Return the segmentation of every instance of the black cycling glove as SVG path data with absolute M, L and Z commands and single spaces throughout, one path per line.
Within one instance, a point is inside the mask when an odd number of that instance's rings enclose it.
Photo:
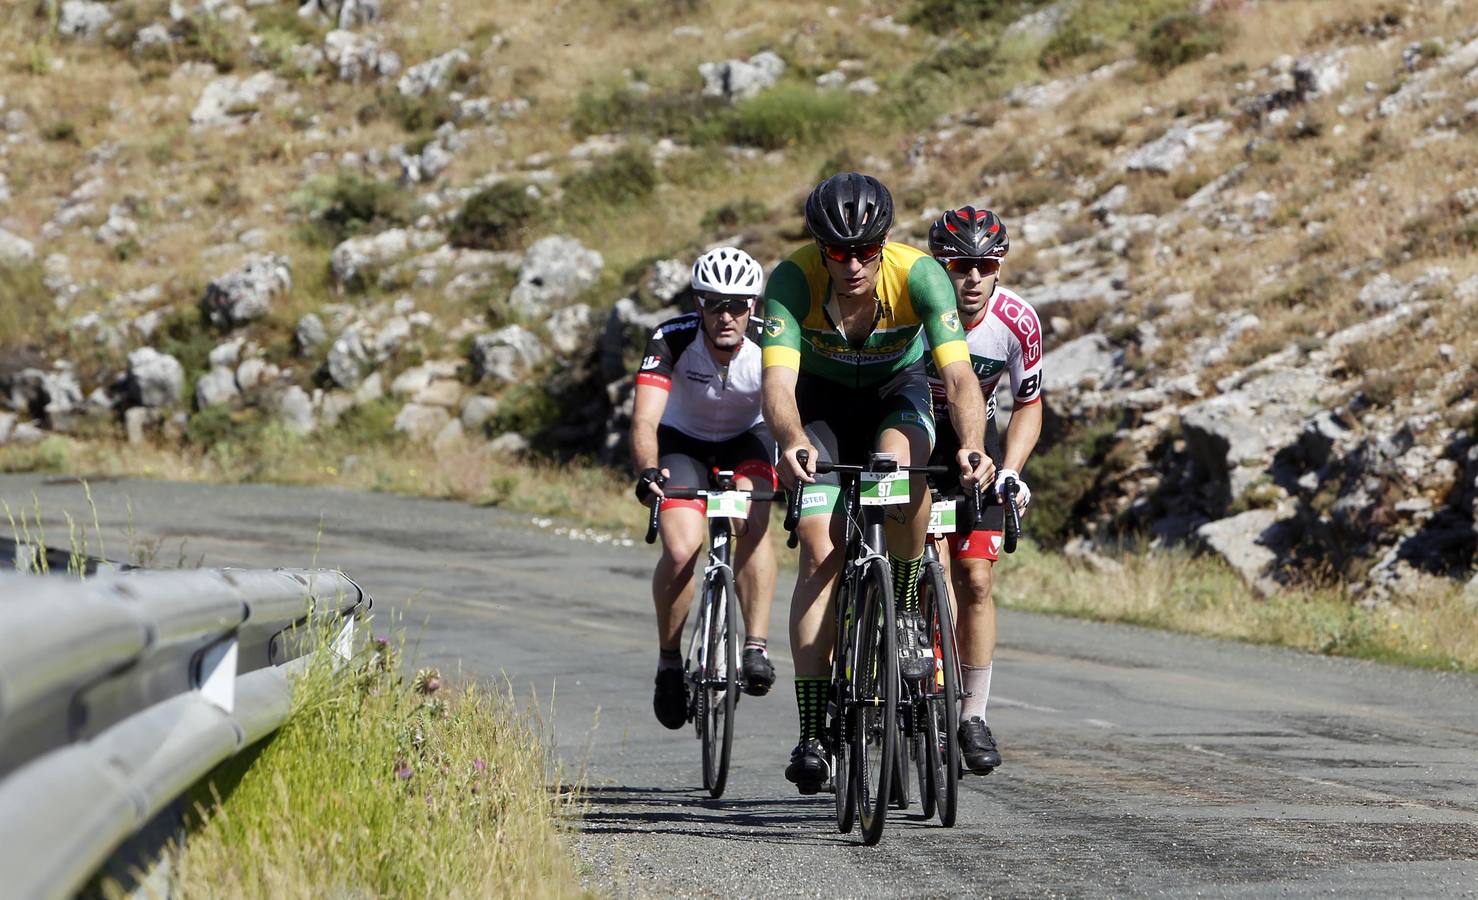
M 639 474 L 635 487 L 635 496 L 644 503 L 648 501 L 652 494 L 652 487 L 654 483 L 660 485 L 666 481 L 659 468 L 649 468 L 644 470 Z

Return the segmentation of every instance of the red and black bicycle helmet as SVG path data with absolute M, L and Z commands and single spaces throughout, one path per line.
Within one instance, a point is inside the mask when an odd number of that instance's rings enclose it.
M 807 198 L 805 209 L 806 224 L 812 235 L 824 245 L 854 246 L 883 242 L 894 222 L 893 200 L 887 188 L 874 177 L 853 172 L 836 174 L 818 184 Z
M 930 253 L 937 258 L 1004 258 L 1009 251 L 1009 238 L 1006 228 L 993 211 L 978 210 L 969 205 L 960 208 L 946 211 L 930 228 L 928 242 Z

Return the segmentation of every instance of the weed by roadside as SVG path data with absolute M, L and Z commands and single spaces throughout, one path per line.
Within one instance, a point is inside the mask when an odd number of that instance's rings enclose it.
M 553 754 L 531 713 L 518 711 L 511 695 L 472 685 L 450 688 L 434 670 L 421 670 L 408 682 L 398 673 L 386 643 L 378 642 L 378 654 L 363 670 L 347 673 L 312 667 L 296 685 L 292 717 L 271 739 L 222 765 L 194 791 L 199 817 L 173 862 L 173 885 L 181 896 L 384 897 L 578 896 L 582 894 L 564 839 L 565 821 L 574 810 L 575 796 L 556 774 L 549 784 Z

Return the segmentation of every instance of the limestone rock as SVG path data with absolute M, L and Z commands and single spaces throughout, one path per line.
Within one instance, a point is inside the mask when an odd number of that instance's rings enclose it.
M 64 0 L 57 23 L 57 31 L 62 37 L 89 40 L 97 38 L 113 22 L 114 18 L 107 5 L 91 0 Z
M 211 322 L 219 328 L 233 328 L 263 317 L 269 311 L 273 299 L 290 291 L 293 284 L 288 257 L 274 254 L 255 254 L 247 258 L 241 268 L 217 277 L 209 283 L 200 303 L 201 309 Z
M 437 406 L 424 406 L 414 403 L 409 403 L 402 408 L 394 420 L 394 431 L 408 435 L 412 440 L 423 442 L 431 440 L 451 421 L 450 413 L 444 408 Z
M 464 429 L 469 432 L 479 432 L 487 422 L 495 416 L 499 407 L 498 399 L 481 395 L 471 395 L 464 401 L 460 417 Z
M 436 232 L 397 228 L 371 235 L 357 236 L 346 240 L 335 247 L 330 256 L 331 271 L 337 283 L 344 286 L 358 285 L 364 279 L 412 251 L 426 249 L 444 242 L 442 234 Z
M 298 434 L 307 434 L 313 432 L 317 425 L 312 400 L 305 390 L 297 385 L 290 385 L 277 395 L 273 404 L 277 419 L 288 431 Z
M 1269 576 L 1279 557 L 1276 548 L 1268 543 L 1280 516 L 1273 510 L 1255 509 L 1227 518 L 1207 523 L 1197 528 L 1196 535 L 1210 549 L 1222 557 L 1247 583 L 1266 595 L 1277 589 L 1277 583 Z
M 198 409 L 204 409 L 218 405 L 229 403 L 241 394 L 237 386 L 235 370 L 229 366 L 217 365 L 197 379 L 195 391 L 195 399 Z
M 394 77 L 401 72 L 401 61 L 396 53 L 385 48 L 381 38 L 377 36 L 360 35 L 348 30 L 339 29 L 330 32 L 324 37 L 323 52 L 328 62 L 334 67 L 340 80 L 356 83 L 383 77 Z
M 307 353 L 320 346 L 327 341 L 328 337 L 326 329 L 320 317 L 312 313 L 307 313 L 299 321 L 295 329 L 295 340 L 299 353 Z
M 547 328 L 550 338 L 550 343 L 557 355 L 568 358 L 590 349 L 590 330 L 593 319 L 592 310 L 588 304 L 581 303 L 556 310 L 548 319 Z
M 1186 163 L 1192 154 L 1214 146 L 1219 143 L 1232 128 L 1226 121 L 1215 120 L 1192 126 L 1174 125 L 1160 137 L 1136 149 L 1127 155 L 1123 164 L 1127 171 L 1144 171 L 1168 174 L 1177 170 Z
M 351 328 L 342 333 L 334 342 L 329 351 L 326 366 L 329 377 L 335 384 L 352 391 L 360 385 L 370 366 L 370 358 L 359 331 Z
M 528 451 L 531 445 L 527 438 L 514 432 L 509 432 L 498 436 L 488 443 L 488 450 L 495 455 L 514 456 L 520 455 Z
M 0 227 L 0 267 L 13 267 L 25 265 L 34 262 L 36 258 L 36 252 L 33 243 Z
M 572 237 L 556 235 L 538 239 L 526 252 L 519 274 L 519 279 L 510 296 L 510 305 L 521 315 L 540 316 L 548 314 L 550 308 L 563 305 L 571 301 L 597 281 L 604 264 L 601 254 L 588 248 Z
M 453 379 L 437 379 L 431 381 L 414 395 L 412 402 L 418 404 L 426 406 L 434 406 L 450 409 L 458 408 L 464 389 L 461 383 Z
M 259 72 L 244 79 L 233 75 L 223 76 L 212 81 L 207 85 L 191 115 L 191 121 L 195 126 L 214 127 L 239 123 L 258 111 L 268 97 L 283 90 L 284 82 L 270 72 Z
M 1043 370 L 1050 374 L 1050 384 L 1054 390 L 1075 390 L 1084 386 L 1103 387 L 1116 382 L 1124 366 L 1124 352 L 1115 349 L 1103 334 L 1090 333 L 1063 344 L 1046 354 L 1043 360 Z
M 470 356 L 474 377 L 480 380 L 489 379 L 500 382 L 515 382 L 521 374 L 544 359 L 545 351 L 536 335 L 520 326 L 510 325 L 497 331 L 480 335 L 474 338 Z
M 470 62 L 470 56 L 466 51 L 459 48 L 410 68 L 402 75 L 397 84 L 397 88 L 402 97 L 417 98 L 442 89 L 446 84 L 453 71 L 459 66 Z
M 160 352 L 150 347 L 141 347 L 128 354 L 128 388 L 130 397 L 136 405 L 152 408 L 158 408 L 178 402 L 182 396 L 184 375 L 182 366 L 174 357 Z
M 745 60 L 733 59 L 722 62 L 700 64 L 699 71 L 704 81 L 703 96 L 722 97 L 730 102 L 751 97 L 776 83 L 785 70 L 785 62 L 773 51 L 764 51 Z
M 692 274 L 690 265 L 678 259 L 664 259 L 656 262 L 643 286 L 647 294 L 664 304 L 671 303 L 677 297 L 690 288 Z

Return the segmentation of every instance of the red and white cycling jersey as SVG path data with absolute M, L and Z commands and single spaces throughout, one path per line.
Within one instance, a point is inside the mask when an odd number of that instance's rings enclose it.
M 973 324 L 965 324 L 971 364 L 986 399 L 988 417 L 995 415 L 995 390 L 1003 375 L 1009 373 L 1015 408 L 1028 405 L 1040 400 L 1042 384 L 1042 329 L 1036 312 L 1025 300 L 998 284 L 980 319 Z M 926 355 L 926 367 L 936 413 L 948 408 L 943 382 L 930 357 Z
M 658 327 L 649 342 L 636 378 L 637 384 L 657 387 L 670 392 L 661 423 L 702 441 L 724 441 L 746 432 L 762 423 L 761 400 L 762 366 L 758 317 L 753 315 L 741 347 L 731 356 L 726 373 L 709 352 L 707 341 L 703 339 L 699 313 L 691 313 L 668 320 Z

